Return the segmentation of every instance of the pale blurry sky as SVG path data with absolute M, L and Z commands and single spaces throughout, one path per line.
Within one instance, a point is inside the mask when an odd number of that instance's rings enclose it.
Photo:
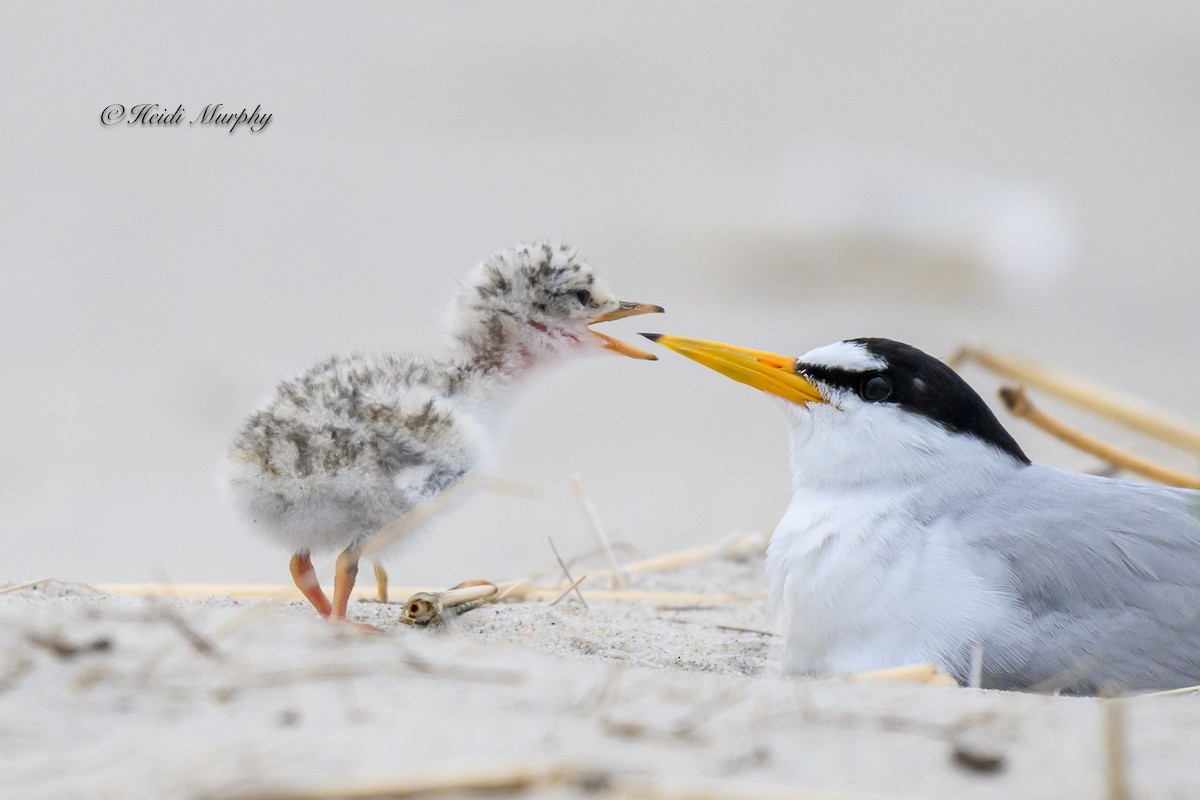
M 0 164 L 0 539 L 6 550 L 0 581 L 46 576 L 90 580 L 287 581 L 286 554 L 238 526 L 220 504 L 214 480 L 222 449 L 242 418 L 279 378 L 339 349 L 438 350 L 435 328 L 454 283 L 489 251 L 544 236 L 579 245 L 622 297 L 665 304 L 668 316 L 610 326 L 615 334 L 651 328 L 793 353 L 846 336 L 888 335 L 942 355 L 966 339 L 1029 355 L 1143 397 L 1194 421 L 1200 358 L 1200 224 L 1200 5 L 1177 3 L 854 3 L 338 4 L 292 1 L 197 7 L 157 3 L 6 3 L 0 11 L 4 159 Z M 547 534 L 567 553 L 592 547 L 567 479 L 580 472 L 612 534 L 650 552 L 707 542 L 736 529 L 770 530 L 788 500 L 783 425 L 772 406 L 753 392 L 667 353 L 655 364 L 600 358 L 546 378 L 521 404 L 499 472 L 543 488 L 539 501 L 482 495 L 390 562 L 398 584 L 501 577 L 550 562 Z M 98 118 L 108 104 L 186 106 L 262 107 L 274 117 L 262 134 L 204 128 L 104 128 Z M 1070 467 L 1086 463 L 1017 422 L 1009 426 L 1033 454 Z M 967 375 L 990 395 L 996 384 L 975 371 Z

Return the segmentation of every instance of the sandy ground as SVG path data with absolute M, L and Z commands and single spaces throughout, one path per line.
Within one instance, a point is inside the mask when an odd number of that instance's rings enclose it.
M 1189 753 L 1200 732 L 1200 697 L 1190 695 L 1109 701 L 1003 693 L 901 682 L 789 679 L 777 675 L 779 638 L 771 635 L 762 600 L 761 560 L 722 559 L 634 579 L 638 589 L 746 595 L 743 601 L 638 603 L 575 599 L 482 606 L 428 629 L 398 624 L 400 606 L 355 602 L 352 615 L 386 629 L 380 635 L 324 625 L 301 601 L 243 600 L 221 597 L 164 600 L 118 596 L 55 582 L 0 594 L 0 795 L 21 798 L 467 797 L 471 781 L 504 796 L 555 797 L 614 796 L 662 798 L 976 798 L 1188 798 L 1200 791 L 1200 768 Z

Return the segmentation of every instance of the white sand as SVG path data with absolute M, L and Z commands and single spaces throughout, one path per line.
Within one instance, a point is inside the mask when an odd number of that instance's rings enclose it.
M 391 789 L 361 796 L 400 796 L 422 782 L 479 773 L 487 783 L 511 769 L 544 779 L 516 796 L 581 797 L 601 786 L 609 796 L 672 797 L 1111 798 L 1106 745 L 1107 703 L 1100 701 L 888 683 L 778 678 L 778 638 L 752 631 L 769 627 L 761 600 L 704 607 L 607 602 L 519 603 L 479 607 L 436 629 L 397 625 L 398 607 L 356 602 L 351 613 L 389 629 L 379 636 L 327 626 L 301 602 L 242 601 L 225 598 L 161 601 L 112 596 L 54 583 L 0 596 L 0 797 L 125 798 L 283 796 L 343 796 L 372 785 Z M 1121 700 L 1126 753 L 1120 761 L 1133 798 L 1188 798 L 1200 793 L 1200 768 L 1190 753 L 1200 731 L 1200 696 Z M 761 563 L 718 560 L 673 572 L 637 577 L 640 588 L 743 593 L 762 591 Z M 998 772 L 974 772 L 954 760 L 955 741 L 1002 756 Z

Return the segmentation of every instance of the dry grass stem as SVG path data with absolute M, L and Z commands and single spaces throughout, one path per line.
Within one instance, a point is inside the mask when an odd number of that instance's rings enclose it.
M 364 559 L 380 552 L 440 513 L 469 488 L 477 484 L 479 480 L 466 477 L 429 499 L 413 508 L 409 513 L 391 523 L 367 539 L 359 556 Z
M 1156 697 L 1171 696 L 1194 693 L 1200 692 L 1200 685 L 1147 693 L 1141 696 L 1151 696 Z
M 1106 756 L 1107 800 L 1129 800 L 1129 795 L 1126 771 L 1126 747 L 1124 717 L 1124 705 L 1121 699 L 1104 700 L 1104 743 Z
M 587 609 L 588 607 L 583 595 L 578 588 L 578 582 L 574 581 L 567 567 L 556 548 L 551 537 L 547 537 L 549 543 L 557 561 L 568 583 L 571 584 L 581 604 Z
M 584 513 L 587 518 L 600 549 L 603 553 L 609 568 L 610 589 L 619 589 L 628 586 L 628 580 L 617 561 L 607 533 L 592 502 L 586 493 L 580 476 L 576 474 L 570 479 L 578 501 Z
M 534 500 L 542 497 L 542 490 L 535 485 L 519 481 L 493 476 L 477 476 L 472 479 L 479 483 L 479 488 L 499 494 L 502 494 L 519 499 Z
M 518 793 L 549 793 L 551 797 L 570 789 L 620 800 L 913 800 L 897 795 L 887 796 L 806 791 L 790 786 L 723 780 L 697 782 L 648 780 L 643 777 L 585 768 L 563 763 L 539 763 L 535 761 L 481 766 L 477 763 L 449 765 L 429 771 L 423 775 L 399 777 L 393 780 L 348 782 L 301 789 L 262 790 L 224 795 L 235 800 L 328 800 L 335 797 L 344 800 L 406 800 L 419 797 L 462 796 L 514 796 Z
M 946 672 L 936 665 L 931 663 L 925 663 L 873 670 L 848 673 L 836 676 L 851 681 L 894 681 L 911 682 L 936 686 L 958 686 L 957 682 Z
M 593 590 L 580 592 L 584 598 L 605 601 L 631 602 L 674 603 L 689 605 L 699 608 L 749 601 L 766 600 L 766 593 L 748 593 L 743 595 L 691 593 L 666 591 L 636 590 Z M 553 598 L 559 589 L 532 587 L 529 591 L 528 597 L 532 600 Z M 676 608 L 663 610 L 681 610 Z
M 579 592 L 577 588 L 583 581 L 587 579 L 588 575 L 584 574 L 580 578 L 576 580 L 551 602 L 549 606 L 555 606 L 569 594 L 573 591 Z M 582 595 L 579 595 L 582 603 Z
M 609 785 L 606 797 L 618 800 L 914 800 L 910 795 L 869 795 L 854 793 L 809 791 L 781 785 L 770 786 L 757 783 L 725 781 L 707 781 L 700 785 L 656 783 L 642 780 L 630 779 L 626 780 L 613 780 Z
M 529 579 L 522 579 L 498 585 L 498 594 L 493 602 L 499 603 L 509 599 L 514 600 L 522 600 L 527 598 L 531 585 Z
M 980 688 L 982 685 L 983 667 L 983 657 L 984 653 L 982 645 L 975 645 L 972 649 L 968 683 L 968 687 L 973 688 Z
M 0 589 L 0 595 L 20 591 L 25 589 L 34 588 L 42 584 L 46 584 L 55 583 L 65 585 L 77 586 L 92 591 L 99 591 L 96 587 L 89 584 L 69 581 L 65 581 L 51 577 L 27 581 Z
M 195 597 L 226 596 L 238 599 L 289 600 L 304 600 L 303 595 L 291 584 L 245 584 L 189 583 L 166 584 L 160 583 L 141 583 L 137 584 L 96 584 L 95 590 L 109 594 L 140 597 Z M 350 596 L 355 600 L 373 600 L 376 594 L 376 587 L 357 587 Z M 424 591 L 437 591 L 435 587 L 391 587 L 390 592 L 405 596 Z
M 160 584 L 98 584 L 96 590 L 116 595 L 149 597 L 160 596 L 181 598 L 223 596 L 242 599 L 303 600 L 295 586 L 280 584 L 239 584 L 185 583 L 167 586 Z M 697 608 L 733 603 L 764 600 L 767 596 L 763 591 L 743 594 L 713 594 L 626 589 L 622 590 L 594 590 L 582 592 L 583 598 L 609 601 L 691 605 Z M 508 599 L 546 600 L 555 598 L 562 587 L 543 587 L 531 586 L 523 580 L 502 584 L 508 592 Z M 438 588 L 426 587 L 393 587 L 392 592 L 398 595 L 409 596 L 420 593 L 437 594 Z M 355 589 L 351 596 L 356 600 L 369 599 L 374 595 L 374 588 Z M 668 610 L 686 610 L 673 605 Z
M 662 571 L 688 566 L 719 557 L 745 558 L 752 557 L 761 557 L 766 547 L 766 537 L 758 533 L 738 533 L 712 544 L 673 552 L 627 564 L 624 568 L 625 573 L 646 573 Z
M 498 587 L 490 581 L 478 580 L 472 580 L 463 582 L 439 594 L 442 603 L 444 607 L 450 608 L 482 599 L 492 598 L 498 595 Z
M 1055 694 L 1089 676 L 1096 667 L 1096 660 L 1094 656 L 1084 655 L 1069 667 L 1056 674 L 1034 684 L 1025 690 L 1031 693 Z
M 1190 475 L 1160 465 L 1152 461 L 1108 444 L 1065 424 L 1036 408 L 1022 387 L 1005 387 L 1000 390 L 1000 396 L 1010 412 L 1074 447 L 1121 468 L 1131 471 L 1165 484 L 1188 488 L 1200 489 L 1200 477 Z
M 197 653 L 212 658 L 223 659 L 224 655 L 217 647 L 213 641 L 196 630 L 180 615 L 176 609 L 166 604 L 158 602 L 154 597 L 148 599 L 157 617 L 168 622 Z
M 389 576 L 384 566 L 378 562 L 373 563 L 373 569 L 376 581 L 377 601 L 382 604 L 387 604 L 389 601 Z
M 715 628 L 721 630 L 754 634 L 771 637 L 776 637 L 779 635 L 773 632 L 737 626 L 723 625 L 716 625 Z
M 1200 431 L 1183 422 L 1170 419 L 1161 413 L 1138 408 L 1133 402 L 1113 398 L 1110 392 L 1074 379 L 1067 378 L 1034 364 L 984 349 L 962 348 L 947 361 L 952 367 L 971 359 L 990 371 L 1053 395 L 1094 413 L 1112 419 L 1133 429 L 1194 453 L 1200 453 Z
M 473 763 L 451 765 L 419 775 L 407 776 L 384 782 L 375 781 L 334 784 L 304 789 L 261 791 L 232 795 L 233 800 L 326 800 L 330 798 L 344 798 L 350 800 L 388 800 L 426 796 L 522 792 L 546 786 L 559 786 L 571 783 L 581 773 L 577 768 L 561 764 L 518 763 L 481 766 Z
M 480 489 L 526 498 L 537 497 L 537 489 L 526 484 L 485 476 L 467 476 L 414 508 L 407 514 L 391 523 L 367 539 L 359 556 L 365 559 L 378 553 L 430 520 L 445 509 L 467 490 Z
M 565 560 L 569 567 L 574 567 L 583 562 L 598 556 L 603 556 L 605 552 L 600 548 L 591 549 L 593 550 L 582 552 Z M 617 541 L 612 543 L 612 551 L 615 555 L 618 551 L 623 551 L 632 556 L 639 556 L 640 554 L 636 547 L 628 542 Z M 622 567 L 623 572 L 628 568 Z M 608 574 L 606 573 L 595 573 L 598 574 Z
M 24 582 L 0 589 L 0 595 L 23 590 L 29 588 L 33 588 L 40 584 L 49 582 L 55 579 L 47 577 Z
M 302 600 L 302 596 L 293 584 L 266 584 L 176 583 L 156 583 L 79 585 L 94 591 L 125 596 L 203 597 L 212 596 L 227 596 L 239 599 Z M 624 573 L 647 573 L 683 567 L 719 557 L 760 557 L 765 548 L 767 538 L 757 533 L 738 533 L 712 544 L 668 553 L 628 564 L 623 567 Z M 641 602 L 645 600 L 671 603 L 694 602 L 707 605 L 745 600 L 761 599 L 762 595 L 685 594 L 666 592 L 629 591 L 591 592 L 585 594 L 607 600 Z M 527 577 L 501 584 L 501 599 L 552 599 L 557 592 L 556 588 L 531 586 Z M 407 597 L 420 593 L 437 593 L 440 589 L 429 586 L 393 587 L 389 588 L 389 594 Z M 373 600 L 378 588 L 361 586 L 352 590 L 352 600 Z M 43 579 L 5 588 L 1 592 L 15 591 L 52 580 Z M 561 569 L 565 564 L 551 542 Z M 594 571 L 588 574 L 594 577 L 608 573 Z M 574 578 L 567 577 L 567 584 L 574 583 Z M 564 574 L 570 576 L 569 569 L 564 569 Z

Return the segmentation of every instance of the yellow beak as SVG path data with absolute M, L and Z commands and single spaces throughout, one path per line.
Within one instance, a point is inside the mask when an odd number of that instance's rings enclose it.
M 826 402 L 815 385 L 796 372 L 797 362 L 794 358 L 722 343 L 664 334 L 645 334 L 641 334 L 676 352 L 737 381 L 801 405 Z
M 631 316 L 650 313 L 663 313 L 664 309 L 660 306 L 649 304 L 622 301 L 616 310 L 600 315 L 591 321 L 588 325 L 620 319 Z M 602 333 L 589 330 L 592 335 L 600 338 L 602 347 L 628 357 L 645 360 L 657 360 L 657 356 Z

